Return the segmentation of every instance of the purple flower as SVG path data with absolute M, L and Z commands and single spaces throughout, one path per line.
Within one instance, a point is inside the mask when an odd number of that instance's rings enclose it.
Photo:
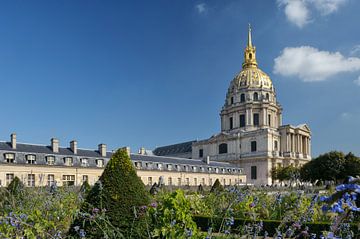
M 155 202 L 154 202 L 149 205 L 154 208 L 155 208 L 159 205 Z

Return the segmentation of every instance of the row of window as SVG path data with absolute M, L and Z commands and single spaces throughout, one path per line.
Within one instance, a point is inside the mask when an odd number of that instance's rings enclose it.
M 75 185 L 75 175 L 63 175 L 62 180 L 63 185 L 71 186 Z M 26 185 L 30 187 L 35 187 L 35 174 L 28 174 L 27 176 L 27 180 Z M 46 185 L 50 186 L 54 184 L 55 182 L 55 175 L 53 174 L 48 174 L 46 180 Z M 5 185 L 7 186 L 12 182 L 14 178 L 14 174 L 10 173 L 8 174 L 6 174 L 6 180 Z M 88 175 L 82 175 L 82 180 L 83 182 L 88 181 Z M 1 185 L 1 180 L 0 182 L 0 187 Z
M 190 178 L 185 178 L 185 181 L 182 181 L 182 178 L 175 178 L 169 177 L 167 181 L 167 185 L 170 186 L 187 186 L 194 185 L 196 186 L 200 184 L 204 186 L 212 186 L 213 184 L 213 179 L 209 177 L 208 184 L 206 182 L 206 178 L 201 178 L 201 180 L 197 178 L 193 178 L 193 184 L 190 184 Z M 242 179 L 236 179 L 232 181 L 232 179 L 228 179 L 228 181 L 225 180 L 227 179 L 222 179 L 221 182 L 224 185 L 230 185 L 235 184 L 242 183 Z M 148 177 L 147 179 L 147 183 L 149 186 L 153 185 L 153 177 Z
M 256 92 L 254 92 L 253 95 L 252 99 L 254 100 L 252 101 L 259 101 L 259 94 Z M 245 94 L 243 92 L 240 96 L 240 103 L 244 103 L 246 100 Z M 266 93 L 265 95 L 265 99 L 268 100 L 270 99 L 269 93 Z M 234 104 L 234 97 L 231 97 L 230 100 L 230 104 Z
M 220 154 L 224 154 L 228 153 L 228 144 L 224 143 L 223 143 L 218 146 L 218 153 Z M 251 141 L 251 152 L 256 152 L 257 150 L 257 142 L 255 141 Z M 203 149 L 199 149 L 199 158 L 203 158 Z M 276 144 L 277 146 L 277 141 Z
M 245 114 L 241 114 L 239 117 L 239 127 L 245 127 L 246 125 L 246 118 Z M 254 113 L 253 116 L 253 122 L 252 122 L 254 126 L 259 126 L 259 117 L 260 117 L 259 113 Z M 234 129 L 234 122 L 233 117 L 230 117 L 229 120 L 229 127 L 230 129 Z M 268 120 L 267 125 L 271 126 L 271 116 L 269 113 L 268 118 Z
M 4 157 L 5 162 L 10 163 L 14 163 L 15 161 L 15 154 L 13 153 L 6 153 L 5 152 Z M 36 155 L 32 154 L 27 154 L 29 155 L 25 155 L 25 159 L 27 164 L 36 164 Z M 55 165 L 55 156 L 51 155 L 49 155 L 45 157 L 46 163 L 49 165 Z M 64 165 L 69 166 L 73 166 L 74 160 L 72 157 L 64 157 L 63 160 Z M 80 158 L 81 166 L 86 167 L 90 166 L 89 165 L 89 159 L 87 158 Z M 97 167 L 103 167 L 104 165 L 104 160 L 102 159 L 96 159 L 96 163 Z
M 228 168 L 206 167 L 201 166 L 197 166 L 170 164 L 157 163 L 143 162 L 134 162 L 134 166 L 138 169 L 147 169 L 151 170 L 155 169 L 159 170 L 163 170 L 165 169 L 170 171 L 174 170 L 175 171 L 198 172 L 205 172 L 226 173 L 241 173 L 241 169 Z

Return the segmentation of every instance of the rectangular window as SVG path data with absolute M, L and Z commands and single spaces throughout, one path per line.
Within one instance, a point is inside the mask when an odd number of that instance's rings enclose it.
M 27 185 L 30 187 L 34 187 L 35 185 L 35 174 L 28 174 L 28 179 L 27 177 L 28 181 L 27 179 Z
M 197 178 L 194 178 L 194 185 L 197 186 Z
M 82 179 L 83 182 L 87 181 L 88 183 L 88 175 L 84 175 L 83 174 Z
M 268 125 L 271 126 L 271 115 L 269 113 L 268 118 Z
M 34 155 L 26 155 L 27 164 L 35 164 L 36 160 L 36 156 Z
M 258 113 L 254 113 L 253 116 L 253 125 L 255 126 L 259 126 L 259 114 Z
M 257 167 L 255 166 L 251 166 L 251 178 L 252 180 L 256 180 L 257 178 Z
M 232 104 L 234 104 L 234 98 L 232 96 L 230 102 Z
M 148 185 L 152 186 L 152 177 L 148 177 Z
M 14 163 L 15 155 L 16 154 L 10 153 L 5 153 L 4 156 L 6 162 L 9 163 Z
M 83 167 L 87 167 L 88 165 L 88 159 L 86 158 L 82 158 L 81 161 L 81 166 Z
M 47 180 L 47 184 L 48 186 L 52 186 L 55 182 L 55 179 L 54 174 L 48 174 Z
M 97 167 L 104 167 L 104 160 L 102 159 L 97 159 L 96 163 L 97 161 Z
M 55 156 L 46 156 L 46 161 L 48 165 L 54 165 L 55 163 Z
M 206 183 L 205 178 L 202 178 L 202 185 L 205 186 L 206 186 Z
M 7 186 L 12 182 L 14 178 L 14 174 L 6 174 L 6 186 Z
M 241 114 L 243 115 L 240 115 L 240 127 L 245 127 L 246 122 L 245 119 L 245 115 Z
M 230 129 L 233 129 L 233 117 L 230 117 L 229 119 Z
M 251 152 L 256 152 L 257 150 L 257 145 L 256 141 L 251 141 Z
M 168 179 L 168 185 L 171 186 L 172 186 L 172 178 L 170 176 Z
M 189 186 L 190 185 L 190 181 L 189 178 L 186 178 L 186 185 Z
M 209 178 L 209 185 L 212 186 L 213 182 L 212 183 L 212 178 Z
M 181 178 L 178 178 L 178 186 L 181 186 Z
M 75 175 L 63 175 L 63 185 L 67 186 L 71 186 L 75 185 Z
M 199 149 L 199 158 L 202 158 L 203 156 L 203 149 Z
M 72 166 L 73 164 L 73 158 L 71 157 L 65 157 L 64 160 L 64 164 L 67 166 Z

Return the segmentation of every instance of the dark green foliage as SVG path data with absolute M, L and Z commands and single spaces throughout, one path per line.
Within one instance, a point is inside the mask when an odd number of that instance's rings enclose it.
M 349 176 L 353 176 L 360 175 L 360 159 L 351 153 L 347 154 L 346 156 L 341 152 L 336 151 L 332 151 L 321 155 L 307 163 L 301 168 L 300 173 L 302 181 L 307 181 L 314 182 L 318 180 L 323 181 L 332 181 L 339 182 L 345 179 Z
M 198 187 L 197 192 L 201 194 L 205 193 L 204 192 L 204 189 L 201 183 Z
M 81 195 L 85 196 L 90 192 L 91 188 L 91 187 L 88 182 L 87 180 L 85 181 L 84 181 L 80 188 L 80 191 Z
M 295 180 L 300 173 L 300 169 L 295 167 L 291 165 L 284 167 L 274 168 L 272 169 L 271 174 L 273 180 L 279 180 L 280 182 L 284 181 L 288 181 Z
M 220 192 L 224 190 L 224 189 L 219 180 L 217 179 L 216 179 L 210 191 L 210 192 L 214 193 L 212 192 Z
M 136 213 L 139 207 L 144 205 L 148 205 L 150 201 L 149 195 L 146 190 L 144 185 L 141 180 L 137 175 L 126 149 L 119 149 L 112 156 L 99 180 L 94 186 L 88 194 L 82 207 L 82 211 L 86 213 L 94 214 L 94 209 L 102 212 L 106 210 L 105 214 L 106 220 L 111 223 L 111 227 L 119 231 L 127 238 L 141 238 L 145 236 L 145 227 L 144 218 Z M 95 225 L 87 222 L 84 228 L 88 237 L 97 238 L 104 238 L 104 228 L 100 228 Z M 74 222 L 73 227 L 78 226 L 82 227 L 81 223 L 83 219 L 79 218 Z M 70 234 L 77 235 L 73 230 Z
M 11 194 L 15 196 L 19 196 L 23 191 L 25 186 L 24 185 L 18 177 L 15 177 L 12 181 L 8 186 L 7 189 L 9 192 Z

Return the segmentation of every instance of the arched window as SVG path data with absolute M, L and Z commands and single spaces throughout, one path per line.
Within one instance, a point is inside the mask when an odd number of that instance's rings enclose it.
M 219 145 L 219 154 L 224 154 L 228 152 L 227 144 L 225 143 L 223 143 Z
M 250 52 L 249 57 L 249 59 L 252 59 L 252 54 Z
M 240 98 L 240 102 L 245 102 L 245 94 L 241 94 Z
M 230 104 L 234 104 L 234 97 L 231 97 L 230 102 Z
M 256 91 L 253 96 L 253 100 L 256 101 L 258 101 L 258 93 Z
M 266 99 L 269 100 L 269 93 L 266 93 Z

